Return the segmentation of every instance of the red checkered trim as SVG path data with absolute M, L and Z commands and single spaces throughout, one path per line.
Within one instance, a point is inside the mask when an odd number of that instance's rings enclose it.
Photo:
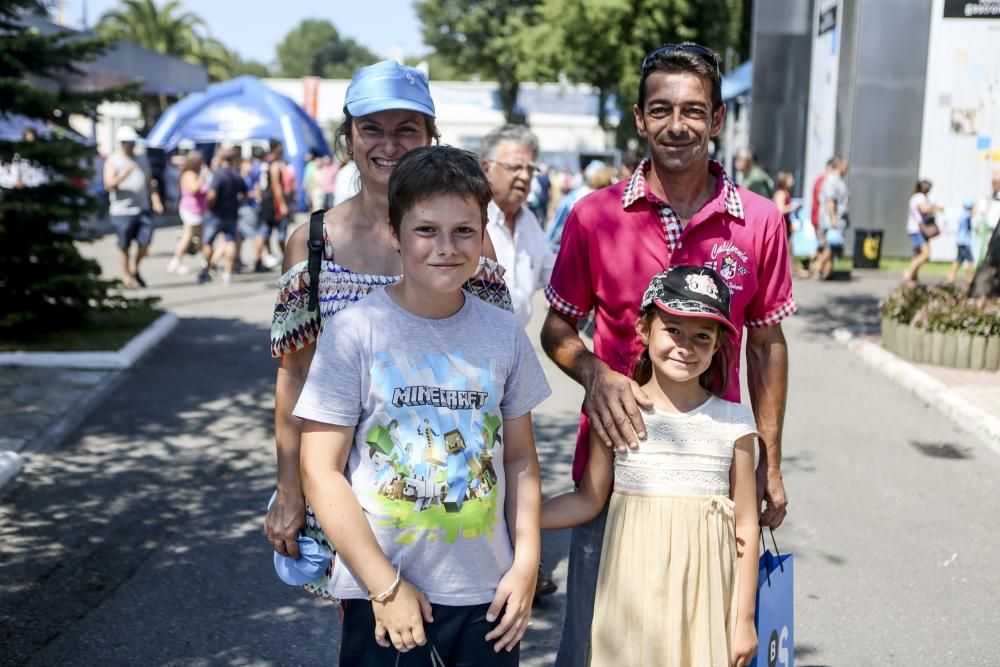
M 789 299 L 786 303 L 779 308 L 773 311 L 765 317 L 761 319 L 746 321 L 746 328 L 762 328 L 776 325 L 784 319 L 797 311 L 797 306 L 793 299 Z
M 576 319 L 581 319 L 587 315 L 587 312 L 579 308 L 562 298 L 554 289 L 550 283 L 544 291 L 546 297 L 552 307 L 558 312 L 569 317 Z
M 669 205 L 661 201 L 650 192 L 645 176 L 645 172 L 650 166 L 650 158 L 645 158 L 638 166 L 629 181 L 623 193 L 622 204 L 625 209 L 633 205 L 638 199 L 643 198 L 657 206 L 664 229 L 666 242 L 669 250 L 674 251 L 681 237 L 682 229 L 680 219 Z M 714 161 L 709 161 L 709 173 L 720 176 L 723 182 L 724 203 L 729 214 L 740 219 L 745 218 L 741 200 L 735 185 L 726 173 L 722 164 Z

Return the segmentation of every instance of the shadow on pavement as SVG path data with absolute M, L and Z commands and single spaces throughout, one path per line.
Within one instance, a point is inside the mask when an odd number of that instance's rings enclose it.
M 34 656 L 46 664 L 166 663 L 196 660 L 233 663 L 246 660 L 320 664 L 335 644 L 331 622 L 323 636 L 312 636 L 299 618 L 310 608 L 327 607 L 325 622 L 335 618 L 330 605 L 279 583 L 270 567 L 270 551 L 262 535 L 263 510 L 273 482 L 272 412 L 275 365 L 269 355 L 267 329 L 229 319 L 185 319 L 170 339 L 143 362 L 63 448 L 40 461 L 31 461 L 0 508 L 0 640 L 6 660 L 19 664 Z M 97 632 L 87 632 L 88 624 L 100 620 Z

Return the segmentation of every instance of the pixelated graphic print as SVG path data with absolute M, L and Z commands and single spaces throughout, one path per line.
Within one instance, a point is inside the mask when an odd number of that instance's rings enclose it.
M 371 377 L 374 390 L 389 398 L 384 412 L 375 415 L 377 424 L 364 435 L 373 464 L 375 491 L 383 510 L 380 524 L 398 530 L 397 543 L 411 543 L 424 532 L 424 538 L 452 542 L 461 538 L 492 537 L 497 518 L 498 482 L 498 458 L 502 456 L 502 422 L 499 406 L 502 387 L 497 387 L 497 373 L 492 362 L 479 367 L 465 361 L 460 353 L 410 355 L 402 352 L 378 353 Z

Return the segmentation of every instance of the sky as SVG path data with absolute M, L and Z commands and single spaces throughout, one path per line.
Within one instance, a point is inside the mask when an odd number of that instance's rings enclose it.
M 421 55 L 428 51 L 422 41 L 420 24 L 415 13 L 412 0 L 378 0 L 366 3 L 354 0 L 214 0 L 180 0 L 184 10 L 197 14 L 205 20 L 213 36 L 244 58 L 269 63 L 275 61 L 275 47 L 294 26 L 307 17 L 330 20 L 342 36 L 352 38 L 379 56 L 390 57 Z M 119 6 L 118 0 L 63 0 L 63 14 L 67 28 L 81 28 L 84 8 L 91 28 L 103 12 Z M 157 5 L 162 6 L 164 0 L 155 0 Z

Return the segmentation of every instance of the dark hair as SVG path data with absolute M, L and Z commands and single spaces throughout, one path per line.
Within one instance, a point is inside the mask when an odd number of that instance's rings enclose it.
M 643 111 L 646 99 L 646 82 L 649 75 L 658 72 L 669 74 L 684 73 L 693 74 L 711 83 L 711 104 L 713 112 L 722 105 L 721 88 L 721 75 L 717 65 L 718 61 L 717 55 L 715 64 L 709 62 L 704 57 L 678 48 L 653 54 L 645 59 L 639 82 L 638 107 Z
M 713 355 L 710 365 L 698 378 L 699 385 L 711 394 L 722 397 L 728 390 L 730 362 L 735 352 L 735 343 L 729 331 L 722 325 L 717 323 L 717 339 L 720 345 Z M 633 364 L 631 378 L 641 385 L 648 383 L 652 376 L 652 365 L 647 344 Z M 647 327 L 651 326 L 652 319 L 658 311 L 654 306 L 640 311 L 639 320 L 645 320 Z
M 334 136 L 334 151 L 338 157 L 342 159 L 351 157 L 348 152 L 347 145 L 353 123 L 355 119 L 353 115 L 345 109 L 344 112 L 344 119 L 337 129 Z M 440 133 L 438 129 L 434 118 L 425 114 L 420 114 L 424 119 L 426 131 L 435 145 L 440 141 Z
M 468 151 L 448 146 L 424 146 L 407 151 L 398 162 L 389 179 L 389 221 L 395 235 L 399 238 L 401 222 L 405 213 L 417 204 L 433 196 L 453 195 L 472 200 L 480 207 L 484 232 L 486 223 L 487 207 L 492 198 L 490 185 L 476 155 Z
M 791 183 L 794 177 L 793 173 L 786 171 L 779 171 L 775 178 L 775 186 L 776 188 L 790 191 L 791 187 Z
M 917 193 L 921 193 L 925 194 L 929 192 L 933 184 L 928 180 L 922 179 L 917 182 L 914 192 Z
M 283 143 L 278 138 L 273 138 L 269 140 L 269 150 L 272 152 L 279 148 L 283 148 Z

